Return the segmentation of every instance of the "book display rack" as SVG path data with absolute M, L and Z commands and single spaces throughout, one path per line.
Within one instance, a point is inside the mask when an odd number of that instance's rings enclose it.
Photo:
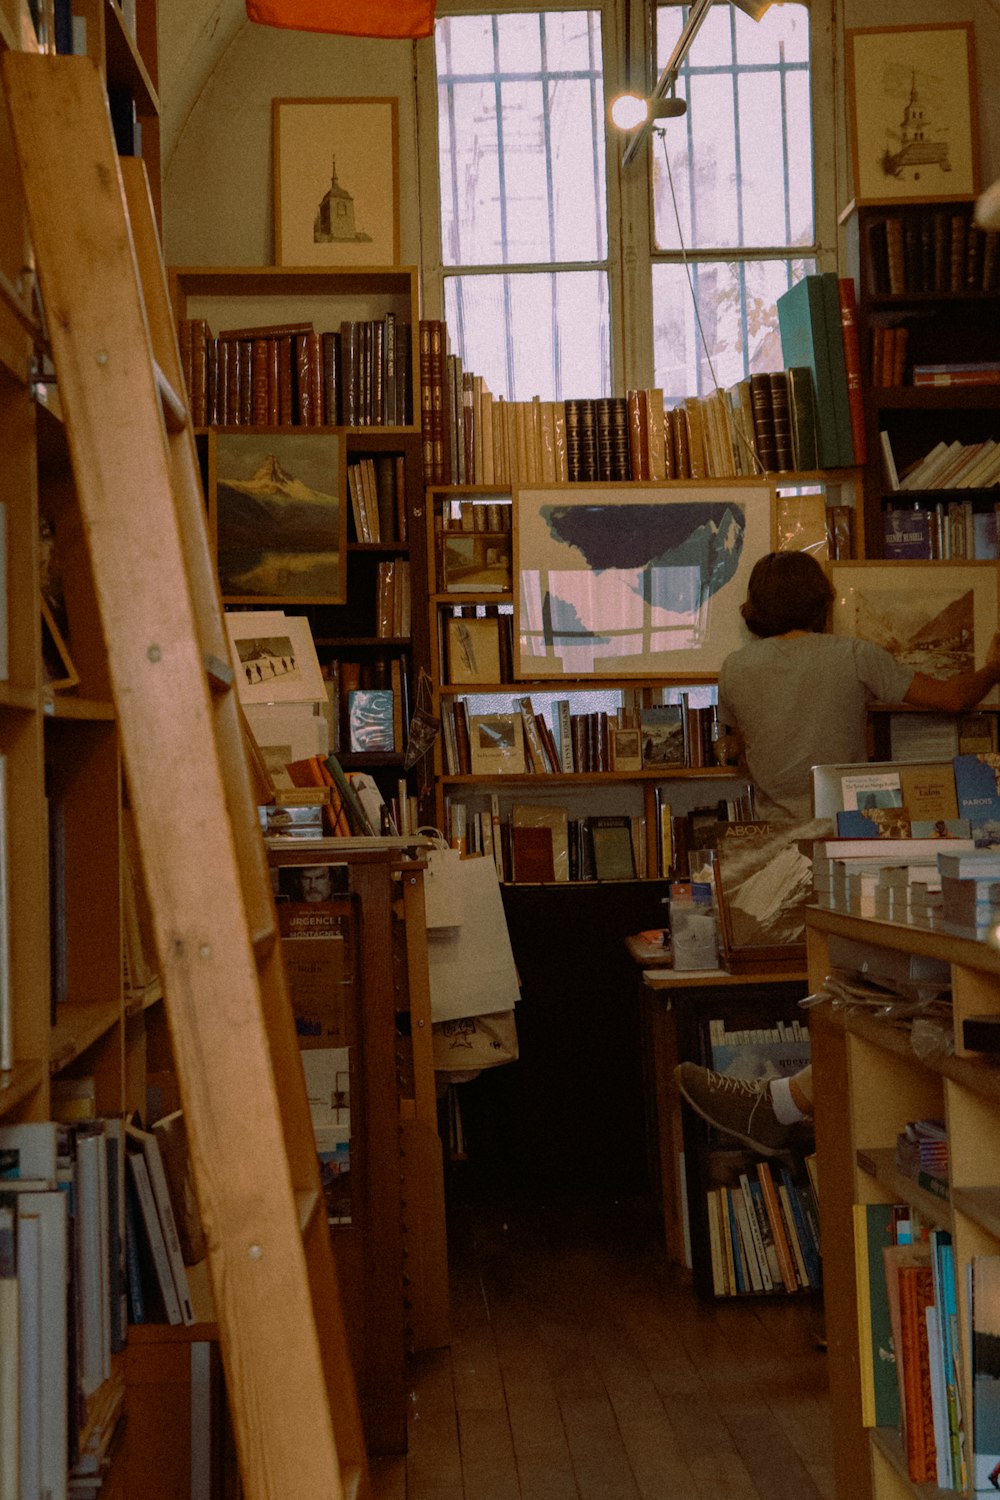
M 180 267 L 170 269 L 171 295 L 193 409 L 211 525 L 216 542 L 223 596 L 227 608 L 253 608 L 255 591 L 261 605 L 307 615 L 332 701 L 332 749 L 345 768 L 372 773 L 385 800 L 399 796 L 408 729 L 415 699 L 415 663 L 426 661 L 426 616 L 419 593 L 425 573 L 419 402 L 414 423 L 416 351 L 408 332 L 417 328 L 417 274 L 414 267 L 379 268 Z M 227 506 L 220 507 L 220 461 L 240 463 L 245 452 L 251 466 L 264 453 L 285 470 L 299 461 L 323 477 L 314 484 L 338 501 L 331 550 L 339 554 L 315 586 L 247 575 L 239 551 L 225 552 Z M 363 748 L 350 739 L 350 693 L 361 689 L 392 693 L 392 736 L 377 748 Z
M 1000 377 L 992 331 L 1000 306 L 997 231 L 984 231 L 972 223 L 972 203 L 952 202 L 850 207 L 844 214 L 850 271 L 855 280 L 867 451 L 865 475 L 865 556 L 872 558 L 997 558 L 994 484 L 1000 457 Z
M 886 1017 L 822 1003 L 811 1010 L 819 1174 L 824 1231 L 823 1254 L 837 1500 L 894 1500 L 931 1492 L 989 1492 L 998 1455 L 989 1408 L 996 1326 L 990 1289 L 1000 1253 L 996 1168 L 1000 1098 L 992 1053 L 977 1053 L 966 1044 L 969 1018 L 1000 1014 L 1000 955 L 994 946 L 892 922 L 869 920 L 814 908 L 807 913 L 810 983 L 814 990 L 829 971 L 831 943 L 872 945 L 892 951 L 903 963 L 934 960 L 951 974 L 951 1006 L 919 1039 L 919 1020 Z M 909 1260 L 933 1268 L 922 1272 L 931 1287 L 931 1337 L 912 1341 L 904 1321 L 896 1323 L 891 1347 L 888 1336 L 894 1298 L 889 1270 L 871 1251 L 871 1243 L 899 1243 L 905 1239 L 889 1222 L 909 1223 Z M 898 1145 L 912 1121 L 942 1121 L 948 1165 L 914 1178 Z M 952 1271 L 941 1272 L 940 1250 L 952 1260 Z M 906 1306 L 902 1274 L 898 1272 L 899 1300 Z

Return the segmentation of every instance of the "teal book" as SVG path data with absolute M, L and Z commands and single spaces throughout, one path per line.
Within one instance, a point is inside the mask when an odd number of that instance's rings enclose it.
M 786 368 L 807 367 L 812 374 L 816 408 L 816 443 L 819 468 L 835 468 L 843 463 L 832 380 L 825 293 L 822 275 L 805 276 L 777 299 L 777 307 L 783 362 Z

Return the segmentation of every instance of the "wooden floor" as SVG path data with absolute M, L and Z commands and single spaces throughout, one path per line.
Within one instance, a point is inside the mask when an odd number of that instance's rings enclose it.
M 451 1347 L 413 1360 L 407 1458 L 373 1461 L 375 1500 L 777 1500 L 833 1500 L 825 1354 L 816 1345 L 822 1317 L 816 1305 L 777 1300 L 702 1304 L 666 1264 L 645 1204 L 590 1196 L 514 1202 L 471 1200 L 450 1208 L 453 1340 Z

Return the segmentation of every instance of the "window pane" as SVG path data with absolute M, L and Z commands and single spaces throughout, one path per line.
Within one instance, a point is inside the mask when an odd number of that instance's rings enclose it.
M 606 273 L 590 271 L 454 277 L 445 279 L 445 313 L 453 350 L 461 356 L 464 367 L 482 375 L 493 395 L 512 400 L 563 400 L 571 396 L 610 395 L 608 283 Z
M 816 270 L 813 259 L 691 263 L 690 269 L 703 331 L 715 376 L 714 382 L 699 333 L 686 272 L 683 264 L 658 264 L 653 267 L 654 384 L 664 391 L 665 402 L 674 403 L 689 395 L 705 395 L 717 385 L 726 388 L 752 373 L 783 368 L 775 303 L 791 283 Z
M 442 207 L 442 253 L 446 265 L 477 265 L 605 259 L 607 254 L 605 148 L 600 17 L 595 11 L 447 18 L 436 24 Z M 486 55 L 491 57 L 492 81 L 482 77 Z M 464 48 L 469 45 L 471 61 L 467 64 Z
M 809 244 L 813 238 L 811 128 L 808 74 L 808 13 L 802 4 L 773 5 L 757 23 L 732 6 L 715 6 L 699 31 L 681 71 L 677 92 L 688 100 L 688 114 L 667 126 L 654 151 L 655 246 L 668 252 L 680 248 L 670 182 L 672 176 L 684 243 L 691 249 Z M 662 70 L 682 29 L 679 7 L 658 7 L 658 65 Z M 663 152 L 669 152 L 670 177 Z

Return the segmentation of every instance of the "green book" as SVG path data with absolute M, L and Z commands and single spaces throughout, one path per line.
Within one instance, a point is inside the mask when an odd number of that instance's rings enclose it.
M 808 366 L 791 366 L 787 371 L 794 466 L 797 471 L 812 471 L 818 467 L 816 410 L 812 373 Z
M 825 291 L 821 274 L 804 277 L 778 298 L 777 307 L 784 367 L 808 367 L 812 374 L 816 401 L 817 453 L 820 468 L 840 467 L 843 462 L 831 365 Z M 846 400 L 846 376 L 844 394 Z

